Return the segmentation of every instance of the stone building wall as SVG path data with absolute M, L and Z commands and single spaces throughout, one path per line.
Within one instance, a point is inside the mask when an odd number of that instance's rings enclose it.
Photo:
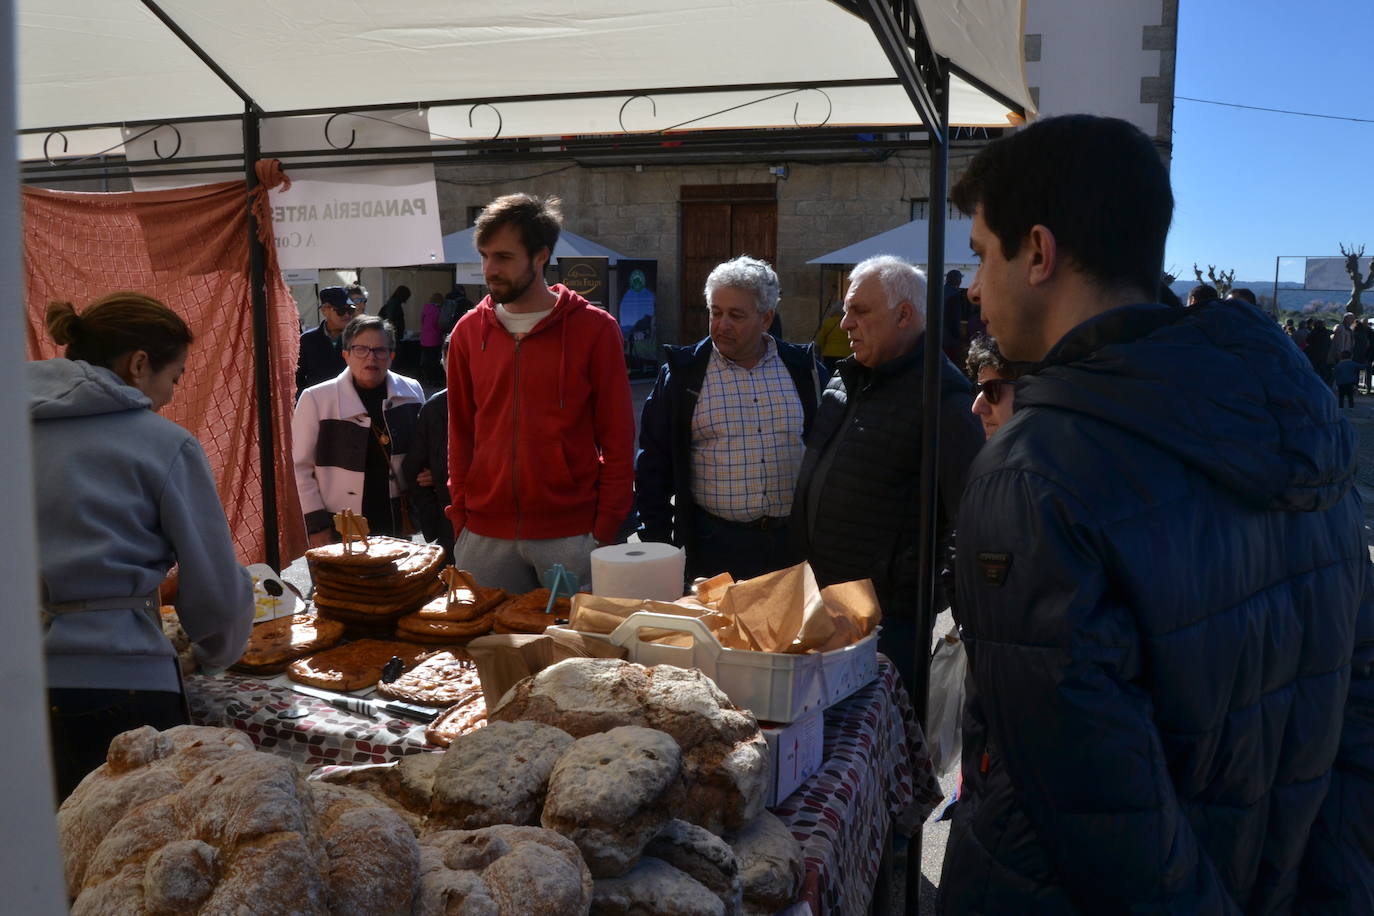
M 675 342 L 679 328 L 680 188 L 684 185 L 723 185 L 777 182 L 777 264 L 782 290 L 781 312 L 786 338 L 807 340 L 817 325 L 822 304 L 820 268 L 806 264 L 807 260 L 897 226 L 911 219 L 911 201 L 928 195 L 928 158 L 924 151 L 910 150 L 895 154 L 880 162 L 842 163 L 789 163 L 785 180 L 770 175 L 768 162 L 709 165 L 662 165 L 583 167 L 573 163 L 444 165 L 437 169 L 442 231 L 448 233 L 470 226 L 469 213 L 499 195 L 520 191 L 562 197 L 566 228 L 631 257 L 658 258 L 659 323 L 664 341 Z M 951 182 L 971 153 L 958 150 L 951 157 Z M 833 271 L 829 279 L 826 301 L 835 298 Z

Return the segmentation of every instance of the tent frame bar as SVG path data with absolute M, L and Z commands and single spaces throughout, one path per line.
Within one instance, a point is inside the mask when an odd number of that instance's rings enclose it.
M 153 0 L 141 0 L 143 6 L 165 26 L 210 70 L 232 91 L 242 100 L 248 111 L 261 110 L 249 94 L 239 86 L 219 64 L 193 40 L 185 30 Z

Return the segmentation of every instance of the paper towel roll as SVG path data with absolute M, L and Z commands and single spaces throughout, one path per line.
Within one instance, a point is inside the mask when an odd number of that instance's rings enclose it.
M 669 601 L 682 597 L 684 590 L 685 555 L 682 549 L 669 544 L 647 542 L 610 545 L 596 549 L 591 553 L 592 591 L 598 596 Z

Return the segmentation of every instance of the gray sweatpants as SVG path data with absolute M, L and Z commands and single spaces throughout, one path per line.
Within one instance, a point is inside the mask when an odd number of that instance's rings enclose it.
M 510 540 L 480 536 L 464 528 L 455 545 L 454 562 L 459 569 L 470 571 L 480 585 L 502 589 L 514 593 L 523 593 L 543 586 L 543 573 L 554 564 L 561 563 L 566 570 L 576 575 L 581 588 L 590 588 L 590 553 L 596 546 L 592 533 L 564 538 L 533 540 Z

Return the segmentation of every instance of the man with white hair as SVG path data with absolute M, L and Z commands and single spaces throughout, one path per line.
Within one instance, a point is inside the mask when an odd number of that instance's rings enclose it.
M 636 467 L 636 488 L 641 540 L 672 543 L 686 548 L 688 577 L 730 573 L 737 579 L 748 578 L 801 562 L 787 528 L 795 483 L 804 451 L 804 437 L 816 409 L 825 374 L 810 343 L 804 346 L 778 341 L 767 333 L 780 297 L 777 276 L 767 263 L 744 255 L 716 266 L 706 280 L 705 295 L 709 311 L 709 336 L 691 346 L 665 347 L 666 359 L 653 390 L 643 407 Z
M 866 578 L 872 580 L 884 615 L 880 648 L 895 663 L 910 691 L 915 648 L 928 634 L 917 634 L 919 491 L 921 468 L 926 280 L 922 273 L 899 257 L 879 256 L 860 263 L 851 273 L 841 326 L 847 333 L 855 355 L 840 361 L 827 387 L 810 434 L 794 500 L 792 524 L 821 585 Z M 952 533 L 966 473 L 984 438 L 972 408 L 971 384 L 942 353 L 940 408 L 938 531 L 946 557 L 952 552 Z

